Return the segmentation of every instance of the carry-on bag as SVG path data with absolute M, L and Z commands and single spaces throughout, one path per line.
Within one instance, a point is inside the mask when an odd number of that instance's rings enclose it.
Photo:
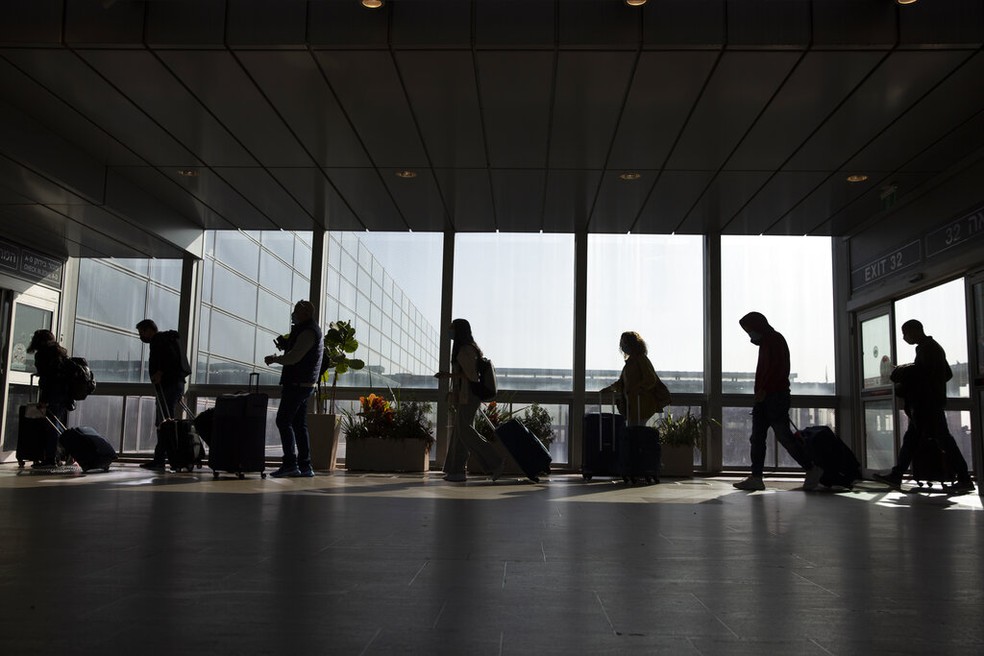
M 213 427 L 215 411 L 213 407 L 204 410 L 193 417 L 193 422 L 196 430 L 199 436 L 206 446 L 211 446 L 211 439 Z
M 625 483 L 633 484 L 638 480 L 644 480 L 648 483 L 659 483 L 659 472 L 661 464 L 661 446 L 659 440 L 659 433 L 656 428 L 648 426 L 627 426 L 620 435 L 617 446 L 617 456 L 619 468 L 619 472 Z
M 217 479 L 222 471 L 237 474 L 241 480 L 246 472 L 259 472 L 265 478 L 266 427 L 268 395 L 259 391 L 259 373 L 250 373 L 247 393 L 221 395 L 216 398 L 208 460 L 209 467 L 213 470 L 213 476 Z
M 582 438 L 582 476 L 585 481 L 590 481 L 593 476 L 618 476 L 620 472 L 617 459 L 617 443 L 625 426 L 625 419 L 623 415 L 615 413 L 613 407 L 611 412 L 588 413 L 584 415 Z M 602 398 L 599 392 L 599 408 L 602 409 Z M 614 394 L 612 404 L 614 407 Z
M 853 451 L 827 426 L 809 426 L 798 430 L 794 424 L 795 433 L 803 440 L 805 449 L 814 465 L 818 466 L 824 471 L 819 480 L 823 486 L 830 487 L 835 486 L 849 488 L 857 481 L 862 478 L 861 466 Z
M 74 459 L 84 473 L 96 470 L 109 471 L 112 462 L 116 460 L 118 456 L 112 445 L 95 429 L 87 426 L 66 428 L 57 418 L 49 417 L 52 427 L 60 432 L 58 440 L 69 456 Z
M 552 459 L 546 447 L 519 421 L 513 418 L 501 424 L 493 430 L 508 453 L 516 462 L 527 477 L 534 482 L 539 482 L 540 474 L 549 473 Z
M 191 472 L 196 468 L 202 468 L 204 457 L 204 449 L 192 419 L 179 419 L 171 416 L 171 410 L 164 401 L 163 391 L 159 385 L 155 385 L 155 398 L 163 419 L 157 428 L 157 436 L 159 443 L 163 444 L 167 459 L 173 471 L 187 470 Z M 186 411 L 191 412 L 185 404 Z
M 16 458 L 19 468 L 24 468 L 26 461 L 39 462 L 44 461 L 46 444 L 53 435 L 53 428 L 40 410 L 37 402 L 40 394 L 39 390 L 34 402 L 19 406 L 18 415 L 18 424 L 16 450 Z M 31 374 L 30 381 L 29 396 L 33 392 L 35 374 Z
M 957 476 L 950 466 L 946 453 L 935 439 L 924 434 L 918 434 L 914 445 L 911 465 L 912 477 L 919 487 L 932 487 L 932 482 L 939 482 L 943 484 L 950 484 L 956 480 Z

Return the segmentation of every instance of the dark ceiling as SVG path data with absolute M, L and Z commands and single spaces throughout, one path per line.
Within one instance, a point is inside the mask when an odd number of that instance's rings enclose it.
M 3 0 L 0 11 L 0 235 L 62 255 L 171 257 L 198 248 L 201 229 L 275 229 L 414 230 L 773 234 L 846 235 L 893 199 L 924 191 L 984 149 L 984 0 L 929 1 L 899 8 L 892 0 L 652 0 L 640 9 L 616 0 L 389 0 L 381 10 L 366 10 L 355 0 Z M 869 176 L 859 184 L 845 181 L 854 172 Z

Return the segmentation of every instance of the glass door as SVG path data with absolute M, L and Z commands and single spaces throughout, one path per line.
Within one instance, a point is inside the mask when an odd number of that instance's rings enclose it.
M 864 443 L 864 467 L 871 469 L 887 469 L 894 465 L 898 448 L 894 392 L 890 377 L 895 361 L 895 351 L 892 309 L 889 304 L 857 314 L 858 332 L 859 366 Z
M 984 472 L 984 419 L 984 272 L 980 272 L 968 278 L 967 285 L 968 313 L 968 333 L 973 340 L 969 353 L 970 358 L 970 397 L 972 401 L 972 437 L 973 467 L 977 476 L 979 493 L 984 494 L 981 484 L 981 477 Z
M 58 303 L 22 294 L 18 295 L 10 290 L 0 290 L 0 313 L 3 356 L 3 402 L 2 451 L 7 452 L 16 450 L 16 437 L 18 429 L 18 407 L 34 400 L 36 392 L 32 387 L 32 376 L 35 372 L 33 355 L 26 352 L 34 332 L 39 329 L 55 330 L 54 319 Z

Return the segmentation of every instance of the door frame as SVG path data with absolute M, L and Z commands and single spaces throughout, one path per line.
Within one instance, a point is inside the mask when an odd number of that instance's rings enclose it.
M 984 270 L 979 270 L 965 276 L 965 288 L 969 373 L 968 371 L 971 423 L 972 464 L 978 483 L 978 492 L 984 497 L 981 481 L 984 474 L 984 418 L 984 362 L 980 361 L 984 354 L 979 352 L 977 341 L 979 331 L 984 332 L 984 325 L 977 325 L 977 315 L 980 310 L 984 322 L 984 308 L 977 308 L 974 287 L 980 285 L 984 286 Z
M 868 457 L 868 434 L 866 416 L 866 405 L 871 402 L 890 400 L 892 404 L 893 458 L 898 452 L 900 445 L 900 438 L 897 418 L 898 414 L 898 406 L 893 385 L 876 387 L 866 390 L 865 386 L 863 333 L 862 326 L 865 322 L 878 317 L 887 316 L 889 323 L 889 360 L 894 366 L 897 358 L 897 350 L 895 330 L 894 300 L 890 299 L 877 304 L 854 312 L 855 337 L 854 342 L 855 361 L 857 365 L 855 375 L 856 392 L 854 396 L 856 405 L 855 410 L 855 427 L 860 438 L 860 458 L 864 468 L 869 468 Z

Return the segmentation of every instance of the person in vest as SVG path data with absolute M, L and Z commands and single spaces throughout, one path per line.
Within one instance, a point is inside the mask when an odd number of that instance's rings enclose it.
M 57 341 L 51 330 L 39 329 L 34 332 L 30 343 L 27 348 L 27 353 L 34 354 L 34 362 L 38 377 L 39 395 L 39 410 L 49 416 L 57 418 L 63 426 L 67 425 L 69 411 L 75 409 L 75 404 L 63 373 L 64 363 L 68 356 L 66 351 Z M 47 434 L 43 459 L 32 466 L 38 468 L 56 466 L 56 456 L 59 433 L 53 428 Z
M 947 488 L 951 493 L 960 494 L 973 491 L 975 487 L 969 473 L 967 464 L 948 427 L 945 409 L 947 400 L 946 385 L 953 375 L 944 350 L 931 336 L 927 336 L 920 321 L 913 319 L 901 324 L 902 339 L 908 344 L 915 345 L 915 359 L 908 372 L 912 382 L 906 386 L 904 409 L 909 419 L 908 427 L 904 435 L 896 466 L 888 473 L 875 473 L 874 478 L 896 489 L 901 489 L 903 475 L 909 468 L 913 459 L 916 444 L 919 440 L 930 439 L 935 440 L 945 455 L 949 468 L 957 478 L 957 482 Z
M 283 355 L 269 355 L 264 358 L 266 365 L 281 364 L 283 368 L 280 380 L 282 391 L 276 422 L 281 438 L 283 450 L 282 466 L 270 475 L 274 477 L 313 477 L 310 452 L 310 443 L 306 417 L 308 402 L 316 387 L 324 348 L 323 332 L 314 320 L 315 309 L 311 302 L 303 300 L 296 303 L 291 316 L 293 326 L 288 336 L 277 340 L 278 347 L 284 350 Z
M 185 390 L 185 379 L 192 372 L 180 340 L 180 334 L 175 330 L 159 331 L 155 321 L 145 318 L 136 325 L 140 341 L 149 345 L 148 368 L 150 379 L 155 388 L 155 394 L 158 398 L 155 425 L 159 425 L 167 418 L 177 417 L 178 406 Z M 165 443 L 158 441 L 155 447 L 153 461 L 139 465 L 143 468 L 155 471 L 164 471 L 167 456 Z M 167 417 L 163 416 L 166 410 Z

